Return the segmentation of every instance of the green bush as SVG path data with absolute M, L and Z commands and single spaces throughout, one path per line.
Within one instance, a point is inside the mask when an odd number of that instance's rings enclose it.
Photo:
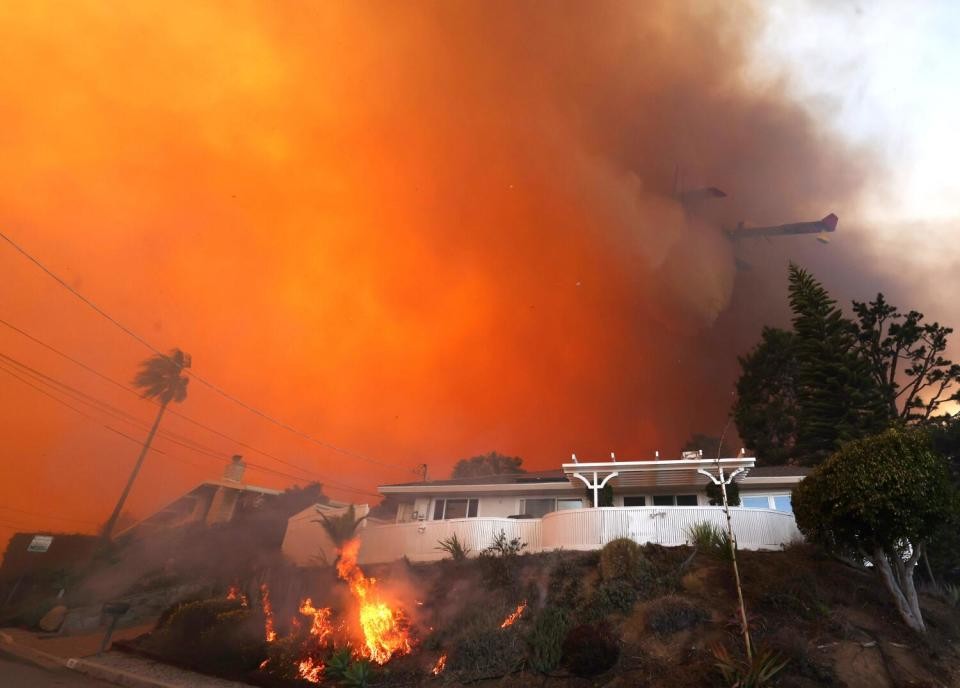
M 583 624 L 569 630 L 562 646 L 562 665 L 578 677 L 591 677 L 602 673 L 613 667 L 619 658 L 620 651 L 619 644 L 608 626 L 604 624 Z
M 158 628 L 144 644 L 147 649 L 168 659 L 172 662 L 209 673 L 230 676 L 236 676 L 255 669 L 267 653 L 259 617 L 236 600 L 215 599 L 177 604 L 162 616 Z
M 912 629 L 922 633 L 925 629 L 916 595 L 913 572 L 919 557 L 929 540 L 946 526 L 956 527 L 958 512 L 958 496 L 949 479 L 948 461 L 932 450 L 927 435 L 919 430 L 891 429 L 879 435 L 848 443 L 819 466 L 795 488 L 792 499 L 797 525 L 808 541 L 821 545 L 829 551 L 868 560 L 895 600 L 902 619 Z
M 729 537 L 727 532 L 712 523 L 705 521 L 700 521 L 690 526 L 687 531 L 689 542 L 699 551 L 723 558 L 730 558 Z
M 562 647 L 568 629 L 569 617 L 566 611 L 557 607 L 545 607 L 538 616 L 527 639 L 528 649 L 528 662 L 531 668 L 542 673 L 546 673 L 556 668 L 562 659 Z
M 659 635 L 669 635 L 698 625 L 709 619 L 709 614 L 704 610 L 696 606 L 684 598 L 673 596 L 667 596 L 650 603 L 646 611 L 646 619 L 647 627 L 653 632 Z
M 572 610 L 578 607 L 582 601 L 584 568 L 579 560 L 564 556 L 563 555 L 550 570 L 547 593 L 547 599 L 550 604 Z
M 487 584 L 495 588 L 509 588 L 515 585 L 517 572 L 517 560 L 521 552 L 528 545 L 517 538 L 508 539 L 505 530 L 501 530 L 488 547 L 481 551 L 480 556 L 483 577 Z
M 607 543 L 602 549 L 600 555 L 600 571 L 604 581 L 623 580 L 636 587 L 648 587 L 652 574 L 651 567 L 645 557 L 642 548 L 635 542 L 628 538 L 618 538 Z
M 612 580 L 602 582 L 595 590 L 584 610 L 589 617 L 599 619 L 616 612 L 629 613 L 633 608 L 638 598 L 638 594 L 636 588 L 625 580 Z
M 447 552 L 455 562 L 461 562 L 466 560 L 471 550 L 463 545 L 455 532 L 451 537 L 438 541 L 438 545 L 435 549 Z

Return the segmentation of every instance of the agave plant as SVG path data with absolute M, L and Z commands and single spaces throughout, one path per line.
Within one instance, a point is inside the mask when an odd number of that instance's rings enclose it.
M 463 545 L 455 532 L 451 537 L 438 541 L 438 546 L 434 549 L 444 551 L 451 555 L 452 559 L 458 562 L 466 560 L 471 550 Z
M 354 537 L 360 524 L 367 516 L 357 518 L 354 505 L 350 504 L 343 513 L 337 516 L 328 516 L 320 512 L 321 520 L 314 520 L 315 523 L 320 523 L 336 548 L 340 550 L 346 543 Z
M 715 659 L 715 666 L 729 688 L 764 688 L 770 685 L 775 676 L 782 671 L 788 662 L 778 654 L 769 650 L 758 650 L 753 653 L 750 660 L 732 656 L 725 646 L 719 645 L 711 649 Z

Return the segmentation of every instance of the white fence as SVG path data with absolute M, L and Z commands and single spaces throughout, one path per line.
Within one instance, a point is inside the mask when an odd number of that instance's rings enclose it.
M 627 537 L 641 543 L 649 542 L 672 546 L 686 544 L 690 525 L 705 521 L 726 529 L 725 516 L 721 507 L 607 507 L 595 509 L 582 509 L 553 512 L 540 519 L 472 518 L 368 526 L 358 531 L 361 542 L 359 563 L 384 563 L 406 557 L 412 561 L 432 561 L 450 556 L 437 548 L 439 542 L 456 534 L 460 542 L 475 555 L 490 544 L 502 529 L 510 539 L 515 537 L 528 544 L 524 552 L 538 552 L 558 549 L 577 550 L 593 550 L 616 538 Z M 801 537 L 791 514 L 763 509 L 731 508 L 733 529 L 740 549 L 774 549 Z M 296 560 L 300 558 L 287 548 L 283 549 Z M 320 547 L 319 532 L 315 543 Z

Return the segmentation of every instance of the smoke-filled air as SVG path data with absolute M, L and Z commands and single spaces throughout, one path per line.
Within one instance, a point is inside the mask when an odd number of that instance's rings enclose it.
M 522 456 L 528 469 L 553 468 L 572 452 L 650 458 L 657 449 L 674 454 L 693 430 L 719 435 L 726 421 L 737 358 L 771 317 L 782 319 L 787 248 L 753 249 L 752 269 L 737 271 L 737 249 L 718 228 L 743 220 L 766 224 L 818 218 L 855 207 L 863 184 L 877 175 L 869 150 L 850 147 L 788 96 L 785 82 L 752 83 L 751 48 L 764 22 L 761 5 L 723 3 L 142 3 L 32 3 L 1 8 L 0 223 L 6 232 L 79 292 L 163 352 L 178 346 L 192 355 L 192 371 L 238 398 L 343 453 L 286 431 L 193 380 L 183 413 L 308 471 L 299 471 L 169 414 L 162 428 L 219 455 L 242 453 L 254 464 L 327 483 L 327 493 L 348 497 L 333 482 L 372 492 L 377 483 L 407 481 L 421 462 L 440 477 L 460 458 L 494 449 Z M 83 531 L 105 521 L 146 429 L 96 412 L 78 413 L 5 373 L 2 380 L 2 498 L 24 509 L 50 499 Z M 7 322 L 125 384 L 149 350 L 92 310 L 4 243 L 0 303 Z M 3 368 L 37 384 L 21 363 L 97 396 L 149 424 L 154 408 L 5 326 Z M 142 516 L 222 469 L 210 457 L 175 444 L 161 433 L 128 506 Z M 677 201 L 682 192 L 706 186 L 720 187 L 729 197 L 687 210 Z M 854 283 L 863 268 L 844 263 L 842 246 L 832 254 L 842 284 Z M 251 480 L 281 488 L 292 481 L 252 466 Z

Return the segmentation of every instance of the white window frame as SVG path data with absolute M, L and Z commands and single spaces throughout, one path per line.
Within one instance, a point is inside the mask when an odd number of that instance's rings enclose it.
M 467 501 L 465 516 L 456 518 L 479 518 L 479 498 L 459 497 L 449 497 L 447 498 L 440 498 L 434 499 L 431 505 L 431 520 L 454 520 L 446 518 L 447 503 L 450 501 Z M 476 502 L 477 506 L 475 516 L 470 516 L 470 502 Z M 440 519 L 436 517 L 436 511 L 437 505 L 442 502 L 443 508 Z
M 757 509 L 763 507 L 751 507 L 743 506 L 743 500 L 750 498 L 766 498 L 768 506 L 765 508 L 782 513 L 793 513 L 791 505 L 791 511 L 784 511 L 776 509 L 775 499 L 779 497 L 792 497 L 791 492 L 780 491 L 776 492 L 740 493 L 741 507 L 747 509 Z
M 553 500 L 553 508 L 545 513 L 553 513 L 559 511 L 558 506 L 559 501 L 580 501 L 580 508 L 583 508 L 583 502 L 582 498 L 576 497 L 529 497 L 519 499 L 519 514 L 523 514 L 526 515 L 526 501 L 538 501 Z

